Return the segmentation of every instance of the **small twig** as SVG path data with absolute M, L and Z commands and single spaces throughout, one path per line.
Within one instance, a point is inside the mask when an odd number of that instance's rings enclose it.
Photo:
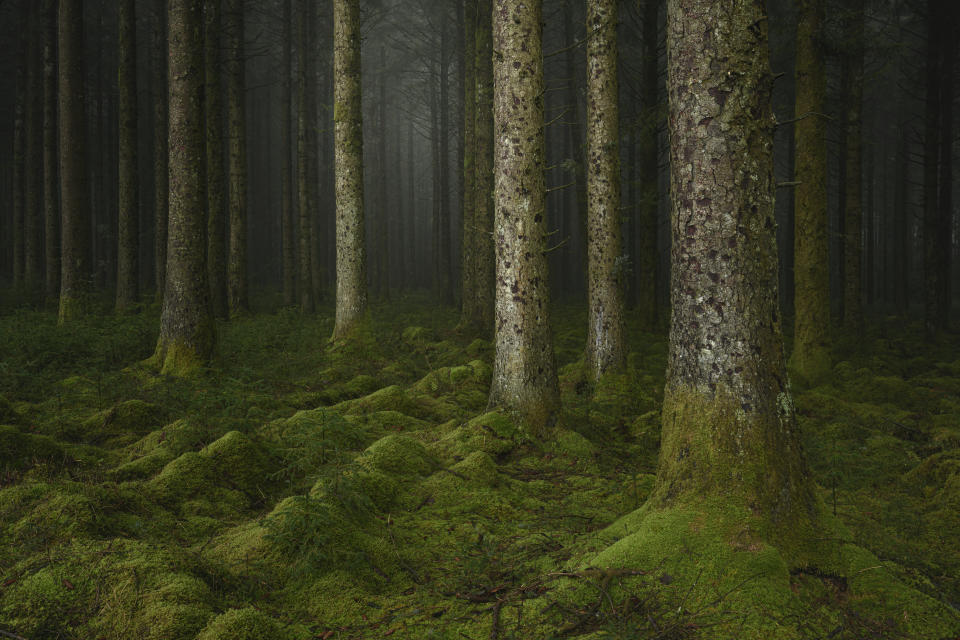
M 501 609 L 503 604 L 503 600 L 498 600 L 493 607 L 492 616 L 492 624 L 490 634 L 490 640 L 497 640 L 499 636 L 500 616 Z
M 15 640 L 28 640 L 22 636 L 9 632 L 3 631 L 5 630 L 0 630 L 0 636 L 1 636 Z
M 797 181 L 792 182 L 783 182 L 777 183 L 776 188 L 790 188 L 802 185 L 804 183 Z
M 796 123 L 801 121 L 809 117 L 818 116 L 823 118 L 829 121 L 833 121 L 836 119 L 826 114 L 811 111 L 804 114 L 796 118 L 776 123 L 775 126 L 779 127 L 779 126 Z

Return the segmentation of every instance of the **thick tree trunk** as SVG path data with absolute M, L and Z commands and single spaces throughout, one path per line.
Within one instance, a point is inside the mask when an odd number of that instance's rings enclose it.
M 60 301 L 58 317 L 61 325 L 68 324 L 83 315 L 86 310 L 85 300 L 91 276 L 90 207 L 86 159 L 83 58 L 83 0 L 60 0 L 58 27 L 60 167 L 62 215 L 62 264 Z
M 292 104 L 291 71 L 293 38 L 292 33 L 292 0 L 283 0 L 283 39 L 281 91 L 281 151 L 282 155 L 281 172 L 281 250 L 284 306 L 294 306 L 296 299 L 296 256 L 293 211 L 291 115 Z
M 552 422 L 560 402 L 550 323 L 546 243 L 545 205 L 542 32 L 542 5 L 540 0 L 495 0 L 493 16 L 493 46 L 498 55 L 494 61 L 495 221 L 496 274 L 495 295 L 495 357 L 489 405 L 517 412 L 532 432 L 539 433 Z
M 713 3 L 700 0 L 668 0 L 668 78 L 673 226 L 670 349 L 663 411 L 662 442 L 653 504 L 667 505 L 699 500 L 710 494 L 738 501 L 781 533 L 809 516 L 814 498 L 801 447 L 785 369 L 777 296 L 778 277 L 773 198 L 773 121 L 770 105 L 772 79 L 767 60 L 767 27 L 762 3 Z
M 822 42 L 823 0 L 796 0 L 799 13 L 797 32 L 796 75 L 796 116 L 798 120 L 795 124 L 796 156 L 795 179 L 798 184 L 795 188 L 795 316 L 794 343 L 791 363 L 796 372 L 811 382 L 821 379 L 830 369 L 829 333 L 830 329 L 829 264 L 827 230 L 826 153 L 826 123 L 824 112 L 826 81 Z
M 43 132 L 43 176 L 45 259 L 45 299 L 48 306 L 57 305 L 60 292 L 60 206 L 58 166 L 57 123 L 57 78 L 56 49 L 57 27 L 57 0 L 45 0 L 43 12 L 44 79 Z
M 334 0 L 334 107 L 337 223 L 336 228 L 337 273 L 336 318 L 333 338 L 346 338 L 366 313 L 367 303 L 365 231 L 364 229 L 362 122 L 359 0 Z
M 858 337 L 862 333 L 864 324 L 861 281 L 862 273 L 862 213 L 861 122 L 863 79 L 863 0 L 848 0 L 848 13 L 844 40 L 851 49 L 845 59 L 847 79 L 846 136 L 845 161 L 846 165 L 844 227 L 844 327 Z
M 155 232 L 155 282 L 157 299 L 163 301 L 166 274 L 169 204 L 169 131 L 167 59 L 168 55 L 167 0 L 155 0 L 154 5 L 157 21 L 154 37 L 154 69 L 153 80 L 155 89 L 153 93 L 154 107 L 154 207 Z
M 475 277 L 474 314 L 480 334 L 491 335 L 494 324 L 495 252 L 493 238 L 494 216 L 494 146 L 492 8 L 491 0 L 478 0 L 476 34 L 476 65 L 475 168 L 474 203 L 475 253 L 474 260 L 476 273 Z
M 119 147 L 118 156 L 119 192 L 116 306 L 118 312 L 125 312 L 138 301 L 139 295 L 139 182 L 137 116 L 136 17 L 134 0 L 120 0 L 118 7 L 118 83 Z
M 227 76 L 227 103 L 229 138 L 229 244 L 227 274 L 227 295 L 230 317 L 242 316 L 249 311 L 247 260 L 247 208 L 248 204 L 247 185 L 247 140 L 245 114 L 245 63 L 244 0 L 227 0 L 225 17 L 226 49 L 228 56 L 225 67 Z
M 171 191 L 169 225 L 167 278 L 162 308 L 160 332 L 154 360 L 164 374 L 185 375 L 203 365 L 211 356 L 214 345 L 214 326 L 209 304 L 209 288 L 205 261 L 206 243 L 205 201 L 206 189 L 201 169 L 205 160 L 203 120 L 204 64 L 202 4 L 199 0 L 169 0 L 169 87 L 170 177 Z
M 207 246 L 207 269 L 211 295 L 211 310 L 215 317 L 226 318 L 229 313 L 227 297 L 226 270 L 226 172 L 223 155 L 223 103 L 221 87 L 221 46 L 222 0 L 205 0 L 204 39 L 205 113 L 206 168 Z
M 478 327 L 476 300 L 476 265 L 475 260 L 477 239 L 475 215 L 476 157 L 477 66 L 476 49 L 477 0 L 463 0 L 465 5 L 464 17 L 463 136 L 462 191 L 461 296 L 461 317 L 460 324 L 463 329 L 472 331 Z
M 315 213 L 315 199 L 312 192 L 314 188 L 311 157 L 312 151 L 310 131 L 312 110 L 311 105 L 311 78 L 313 74 L 313 42 L 312 13 L 310 3 L 305 0 L 300 0 L 300 7 L 298 33 L 298 91 L 297 114 L 297 153 L 298 157 L 297 190 L 299 214 L 300 304 L 302 312 L 308 313 L 313 312 L 315 307 L 312 265 L 312 253 L 318 249 L 313 241 L 313 232 L 311 220 Z
M 588 327 L 586 353 L 586 368 L 589 376 L 597 379 L 607 372 L 621 369 L 625 363 L 625 350 L 623 315 L 623 262 L 621 233 L 620 194 L 617 25 L 618 21 L 617 0 L 590 0 L 587 4 L 587 66 L 588 88 L 587 110 L 588 272 Z

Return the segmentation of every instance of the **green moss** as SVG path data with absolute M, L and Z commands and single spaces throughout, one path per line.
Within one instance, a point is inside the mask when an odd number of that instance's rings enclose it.
M 19 424 L 21 419 L 19 414 L 8 400 L 5 395 L 0 394 L 0 425 L 14 425 Z
M 21 471 L 32 467 L 38 463 L 43 462 L 62 464 L 66 461 L 66 456 L 62 447 L 49 437 L 21 432 L 17 427 L 6 425 L 0 425 L 0 471 L 5 469 Z
M 309 637 L 302 633 L 292 634 L 282 627 L 280 623 L 262 612 L 250 607 L 240 609 L 231 609 L 213 618 L 198 636 L 196 640 L 283 640 L 299 637 Z
M 402 339 L 404 343 L 412 346 L 423 345 L 432 342 L 436 339 L 435 333 L 428 328 L 416 326 L 412 326 L 404 329 L 402 333 Z
M 443 435 L 432 447 L 442 455 L 449 457 L 457 457 L 464 458 L 477 451 L 482 451 L 494 456 L 502 455 L 514 449 L 522 437 L 521 432 L 512 418 L 501 412 L 489 412 L 476 417 L 461 425 L 455 427 Z
M 82 429 L 83 439 L 94 444 L 100 444 L 108 441 L 113 445 L 124 440 L 141 436 L 152 431 L 163 424 L 164 411 L 158 406 L 139 400 L 130 400 L 118 403 L 109 409 L 98 413 L 84 421 Z
M 562 455 L 579 459 L 591 459 L 599 454 L 599 449 L 592 443 L 579 433 L 566 429 L 559 429 L 554 432 L 548 444 L 550 449 Z
M 261 493 L 270 492 L 272 483 L 269 476 L 276 471 L 276 464 L 263 448 L 238 431 L 231 431 L 201 450 L 200 455 L 211 461 L 213 470 L 219 483 L 240 491 L 253 498 Z
M 402 475 L 429 475 L 436 466 L 436 462 L 421 442 L 405 435 L 397 434 L 391 434 L 381 438 L 369 446 L 357 459 L 358 464 L 382 471 L 391 474 Z

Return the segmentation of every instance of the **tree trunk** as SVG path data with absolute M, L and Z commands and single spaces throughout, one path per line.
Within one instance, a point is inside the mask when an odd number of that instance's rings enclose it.
M 139 271 L 138 264 L 139 242 L 139 183 L 137 117 L 136 17 L 134 0 L 121 0 L 118 5 L 118 90 L 119 138 L 118 165 L 119 179 L 118 190 L 119 196 L 116 310 L 123 313 L 139 301 Z
M 476 153 L 475 160 L 474 211 L 475 255 L 474 314 L 481 335 L 491 335 L 494 326 L 495 254 L 493 238 L 494 214 L 494 155 L 493 72 L 492 11 L 491 0 L 478 0 L 476 34 L 476 103 L 475 136 Z
M 169 0 L 169 110 L 171 198 L 170 204 L 167 275 L 155 361 L 163 374 L 184 375 L 203 365 L 212 354 L 214 343 L 214 326 L 209 304 L 209 288 L 205 261 L 206 243 L 205 201 L 206 189 L 201 169 L 205 160 L 203 120 L 204 62 L 202 4 L 199 0 Z
M 229 247 L 227 273 L 227 295 L 230 317 L 242 316 L 249 311 L 247 260 L 247 143 L 245 113 L 245 46 L 243 0 L 227 0 L 225 19 L 226 43 L 227 104 L 229 136 Z
M 848 0 L 848 14 L 845 26 L 845 40 L 850 49 L 845 59 L 847 78 L 846 148 L 845 153 L 846 172 L 845 191 L 844 234 L 844 327 L 856 336 L 862 335 L 864 322 L 861 284 L 862 270 L 862 213 L 861 122 L 863 79 L 863 0 Z
M 943 13 L 940 23 L 942 31 L 941 42 L 941 65 L 940 76 L 942 84 L 939 99 L 939 170 L 939 193 L 937 231 L 936 235 L 938 263 L 936 267 L 939 272 L 936 285 L 936 295 L 938 302 L 936 324 L 938 328 L 949 329 L 952 297 L 952 276 L 953 219 L 953 113 L 955 78 L 955 61 L 957 53 L 956 8 L 954 2 L 943 2 Z
M 337 272 L 336 317 L 333 338 L 345 338 L 364 316 L 367 308 L 366 263 L 363 192 L 363 148 L 361 98 L 361 78 L 359 0 L 334 0 L 334 106 L 337 226 L 336 230 Z
M 945 45 L 940 41 L 943 35 L 941 21 L 945 19 L 942 9 L 943 0 L 929 0 L 927 4 L 928 18 L 928 31 L 926 73 L 926 110 L 924 144 L 924 210 L 923 233 L 924 268 L 925 318 L 926 333 L 930 338 L 943 326 L 942 321 L 945 315 L 943 311 L 944 300 L 942 296 L 942 266 L 945 260 L 941 252 L 943 244 L 937 236 L 940 231 L 940 218 L 938 180 L 939 176 L 940 142 L 938 135 L 941 125 L 940 95 L 943 88 L 942 51 Z
M 26 156 L 26 135 L 27 81 L 28 37 L 27 20 L 29 8 L 28 3 L 22 3 L 20 14 L 20 32 L 16 68 L 16 90 L 14 110 L 13 151 L 13 169 L 12 173 L 13 189 L 12 205 L 13 209 L 12 231 L 13 239 L 13 279 L 15 287 L 22 287 L 24 283 L 24 246 L 25 198 L 25 179 L 27 171 Z
M 607 372 L 622 369 L 625 363 L 625 350 L 623 315 L 623 265 L 620 205 L 619 126 L 617 60 L 618 56 L 617 37 L 618 16 L 617 0 L 590 0 L 587 4 L 587 66 L 588 88 L 587 110 L 588 272 L 588 328 L 586 354 L 586 369 L 590 378 L 597 379 Z
M 311 169 L 313 165 L 310 158 L 313 151 L 310 144 L 311 108 L 311 79 L 313 72 L 313 31 L 311 19 L 310 3 L 305 0 L 300 0 L 300 7 L 298 33 L 298 61 L 297 148 L 298 162 L 297 186 L 299 217 L 300 299 L 301 310 L 305 313 L 313 312 L 315 307 L 313 295 L 312 266 L 311 255 L 317 248 L 313 240 L 311 218 L 314 214 L 315 202 L 311 192 L 314 187 Z
M 476 83 L 477 71 L 476 46 L 477 0 L 464 0 L 465 7 L 464 24 L 463 140 L 462 186 L 463 190 L 462 204 L 461 281 L 461 327 L 471 331 L 478 327 L 475 286 L 476 280 L 475 248 L 477 237 L 474 218 L 476 174 L 475 175 L 477 90 Z
M 584 111 L 580 102 L 581 75 L 575 58 L 578 48 L 573 46 L 576 38 L 571 7 L 573 0 L 564 0 L 563 15 L 565 38 L 570 46 L 565 55 L 567 81 L 569 85 L 568 98 L 570 102 L 570 137 L 575 187 L 575 199 L 574 218 L 571 228 L 577 228 L 578 241 L 574 243 L 572 254 L 578 268 L 572 271 L 578 275 L 585 273 L 582 265 L 586 254 L 586 245 L 588 241 L 587 222 L 588 203 L 585 153 L 581 123 Z M 585 278 L 579 277 L 572 283 L 578 292 L 583 290 Z
M 293 306 L 296 300 L 296 257 L 293 215 L 292 170 L 291 110 L 292 106 L 291 70 L 292 56 L 292 0 L 283 0 L 283 26 L 281 96 L 281 151 L 282 155 L 281 172 L 281 243 L 283 290 L 284 305 L 288 307 Z
M 154 72 L 153 77 L 155 89 L 153 93 L 154 105 L 154 199 L 155 238 L 155 275 L 157 300 L 163 301 L 166 276 L 169 203 L 169 131 L 167 59 L 168 50 L 167 7 L 167 0 L 155 0 L 154 5 L 157 18 L 156 30 L 154 34 Z
M 797 32 L 796 75 L 796 116 L 798 120 L 795 124 L 796 156 L 795 179 L 798 184 L 795 188 L 795 318 L 794 341 L 791 363 L 796 372 L 812 383 L 820 379 L 830 371 L 829 333 L 830 329 L 829 266 L 827 231 L 826 152 L 826 131 L 824 111 L 826 80 L 822 46 L 823 0 L 796 0 L 799 12 Z
M 640 173 L 641 189 L 639 209 L 635 214 L 639 217 L 639 241 L 636 256 L 636 312 L 639 317 L 641 329 L 655 331 L 659 324 L 658 284 L 660 280 L 657 251 L 659 190 L 659 153 L 658 144 L 660 116 L 658 53 L 659 32 L 658 27 L 658 14 L 662 0 L 645 0 L 643 11 L 643 43 L 644 53 L 642 79 L 643 85 L 643 105 L 640 136 Z
M 207 268 L 211 297 L 211 310 L 215 317 L 227 319 L 229 312 L 227 297 L 226 270 L 226 172 L 223 156 L 223 103 L 221 87 L 221 44 L 222 0 L 205 0 L 204 43 L 205 104 L 206 176 L 207 237 Z
M 73 322 L 86 312 L 86 299 L 91 275 L 90 206 L 86 157 L 84 98 L 83 49 L 83 0 L 60 0 L 58 27 L 60 166 L 62 214 L 62 264 L 60 301 L 58 319 L 61 325 Z
M 379 129 L 377 159 L 379 176 L 377 177 L 379 208 L 376 224 L 377 252 L 376 262 L 377 266 L 377 282 L 378 292 L 382 300 L 389 301 L 390 297 L 390 281 L 388 228 L 391 217 L 388 212 L 387 194 L 386 140 L 389 128 L 387 124 L 387 78 L 386 47 L 381 46 L 380 53 L 380 66 L 378 113 L 377 117 Z
M 450 106 L 449 77 L 450 49 L 447 25 L 448 13 L 445 4 L 441 14 L 441 50 L 439 110 L 440 146 L 439 150 L 440 160 L 440 202 L 439 235 L 440 302 L 447 307 L 454 305 L 454 298 L 451 250 L 450 166 L 449 147 L 449 118 Z
M 737 501 L 781 533 L 808 517 L 815 501 L 802 452 L 785 369 L 777 296 L 777 252 L 774 221 L 772 79 L 767 60 L 767 27 L 762 3 L 713 3 L 702 0 L 668 0 L 668 78 L 673 232 L 670 343 L 659 466 L 652 504 L 668 506 L 720 494 L 726 502 Z
M 535 435 L 552 423 L 560 402 L 549 315 L 549 298 L 546 248 L 544 152 L 542 29 L 542 4 L 540 0 L 495 0 L 493 18 L 493 46 L 498 55 L 494 61 L 495 220 L 496 274 L 495 297 L 495 358 L 489 405 L 517 412 Z
M 24 274 L 25 286 L 32 300 L 43 293 L 43 250 L 42 246 L 43 178 L 43 86 L 42 49 L 40 35 L 40 6 L 35 3 L 29 3 L 27 80 L 25 132 L 25 150 L 26 160 L 24 211 Z
M 45 299 L 48 306 L 57 305 L 60 293 L 60 199 L 58 185 L 57 108 L 56 42 L 57 32 L 57 0 L 45 0 L 43 12 L 44 79 L 43 132 L 43 176 L 45 259 Z

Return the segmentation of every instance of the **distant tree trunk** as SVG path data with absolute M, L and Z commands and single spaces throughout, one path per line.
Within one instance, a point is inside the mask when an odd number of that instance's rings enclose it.
M 796 0 L 799 12 L 797 32 L 796 85 L 796 110 L 795 137 L 796 141 L 795 194 L 795 316 L 794 344 L 791 362 L 797 372 L 810 382 L 820 380 L 830 369 L 829 333 L 830 327 L 829 265 L 827 231 L 826 154 L 826 131 L 824 111 L 826 80 L 822 46 L 823 0 Z
M 639 219 L 639 241 L 636 256 L 636 313 L 644 330 L 653 331 L 659 326 L 658 283 L 660 279 L 657 250 L 659 190 L 659 157 L 658 140 L 660 117 L 658 51 L 659 40 L 658 13 L 662 0 L 645 0 L 643 10 L 643 41 L 644 55 L 642 69 L 643 103 L 640 136 L 640 172 L 641 190 L 639 208 L 635 213 Z
M 844 61 L 847 78 L 846 148 L 845 153 L 846 170 L 844 228 L 844 327 L 858 337 L 862 333 L 864 321 L 861 284 L 862 272 L 862 213 L 861 122 L 863 79 L 863 0 L 848 0 L 847 9 L 849 13 L 845 26 L 845 40 L 850 50 Z
M 168 50 L 167 7 L 167 0 L 155 0 L 154 4 L 157 20 L 156 30 L 154 34 L 154 70 L 153 79 L 155 89 L 153 93 L 154 107 L 154 163 L 155 268 L 156 294 L 159 301 L 163 301 L 166 275 L 169 202 L 169 131 L 167 59 Z
M 205 152 L 203 121 L 204 62 L 202 4 L 201 0 L 169 0 L 169 110 L 171 198 L 170 205 L 167 279 L 162 307 L 160 332 L 154 360 L 164 374 L 186 375 L 209 360 L 214 346 L 214 325 L 209 304 L 209 287 L 205 262 L 206 242 L 205 202 L 206 188 L 200 168 L 204 166 Z
M 86 160 L 83 59 L 83 0 L 60 0 L 58 28 L 60 167 L 62 215 L 62 264 L 60 301 L 58 319 L 61 325 L 72 323 L 86 312 L 86 295 L 89 288 L 91 270 L 90 219 L 90 206 Z
M 924 210 L 923 233 L 924 263 L 925 322 L 928 337 L 932 337 L 937 331 L 944 328 L 948 317 L 946 306 L 949 302 L 949 296 L 944 296 L 945 285 L 943 265 L 948 262 L 948 256 L 944 254 L 944 242 L 938 236 L 941 232 L 941 198 L 944 192 L 940 184 L 942 155 L 941 135 L 945 124 L 941 119 L 944 115 L 941 102 L 946 78 L 943 51 L 949 47 L 943 40 L 945 34 L 942 24 L 947 18 L 943 0 L 927 0 L 928 32 L 926 74 L 926 112 L 924 146 Z
M 26 202 L 25 204 L 25 181 L 27 170 L 26 157 L 26 145 L 27 75 L 28 41 L 27 19 L 29 8 L 28 3 L 22 3 L 20 12 L 19 37 L 16 70 L 16 90 L 14 110 L 13 151 L 13 169 L 12 173 L 13 189 L 13 219 L 12 224 L 13 246 L 13 278 L 15 286 L 20 287 L 24 286 L 24 229 Z
M 310 3 L 305 0 L 300 0 L 300 7 L 298 33 L 298 63 L 297 146 L 298 164 L 297 185 L 299 216 L 300 296 L 301 310 L 306 313 L 314 312 L 314 306 L 311 255 L 317 248 L 313 240 L 311 219 L 314 214 L 315 199 L 312 195 L 314 184 L 311 157 L 313 149 L 310 143 L 311 116 L 313 112 L 311 105 L 311 78 L 313 74 L 313 31 L 311 19 Z
M 226 278 L 226 191 L 225 184 L 226 172 L 223 155 L 223 103 L 221 87 L 221 40 L 222 0 L 204 0 L 205 10 L 204 30 L 205 120 L 206 164 L 207 248 L 207 269 L 211 295 L 211 310 L 215 317 L 227 318 L 229 314 Z
M 573 225 L 578 229 L 579 242 L 575 244 L 572 254 L 579 268 L 572 271 L 578 275 L 587 271 L 582 268 L 582 260 L 586 255 L 586 244 L 588 240 L 587 225 L 587 214 L 588 204 L 585 151 L 581 123 L 583 119 L 583 109 L 580 102 L 580 83 L 581 77 L 576 60 L 578 48 L 572 46 L 576 38 L 572 13 L 572 0 L 563 0 L 563 18 L 565 38 L 572 47 L 565 52 L 566 76 L 569 87 L 568 99 L 570 103 L 570 135 L 575 187 L 575 204 Z M 585 278 L 580 277 L 573 283 L 577 291 L 583 291 Z
M 546 249 L 544 150 L 542 30 L 542 0 L 495 0 L 493 18 L 493 49 L 499 53 L 494 61 L 495 193 L 495 245 L 496 249 L 495 322 L 495 357 L 489 405 L 520 413 L 527 427 L 538 434 L 552 423 L 560 402 L 549 315 L 549 298 Z
M 587 71 L 588 83 L 587 116 L 588 264 L 588 323 L 586 357 L 586 369 L 590 378 L 597 379 L 607 372 L 622 369 L 625 363 L 623 276 L 620 202 L 618 53 L 617 38 L 618 15 L 617 0 L 588 0 L 587 5 Z
M 943 2 L 944 15 L 941 22 L 942 36 L 941 66 L 940 75 L 942 83 L 939 99 L 940 122 L 939 133 L 939 154 L 940 160 L 938 217 L 936 238 L 939 245 L 937 252 L 939 273 L 936 292 L 939 303 L 936 323 L 939 328 L 949 329 L 952 300 L 953 207 L 953 112 L 955 88 L 955 65 L 957 53 L 957 9 L 955 1 Z
M 46 304 L 50 306 L 58 304 L 60 289 L 60 213 L 57 134 L 57 73 L 56 56 L 57 20 L 57 0 L 45 0 L 43 11 L 44 84 L 43 127 L 43 176 L 45 259 L 45 294 Z
M 454 303 L 454 297 L 451 249 L 450 169 L 449 138 L 449 123 L 450 105 L 449 78 L 450 48 L 447 24 L 448 12 L 444 3 L 440 21 L 441 37 L 440 102 L 440 199 L 439 237 L 440 297 L 441 304 L 451 307 Z
M 493 235 L 494 223 L 494 144 L 492 11 L 491 0 L 477 0 L 476 52 L 476 101 L 475 142 L 476 148 L 474 198 L 475 252 L 475 317 L 481 334 L 491 335 L 494 327 L 494 298 L 496 271 Z
M 32 298 L 43 295 L 43 250 L 42 246 L 43 180 L 43 90 L 42 45 L 40 37 L 40 6 L 35 3 L 29 3 L 28 37 L 30 41 L 28 47 L 25 137 L 26 143 L 25 205 L 24 218 L 24 276 L 26 288 Z
M 293 213 L 292 178 L 291 155 L 292 151 L 291 126 L 292 91 L 291 86 L 291 69 L 292 57 L 291 52 L 293 40 L 292 31 L 292 0 L 283 0 L 283 39 L 281 91 L 281 151 L 283 155 L 281 167 L 281 242 L 284 306 L 294 306 L 296 299 L 296 258 Z
M 321 13 L 324 3 L 312 3 L 314 8 L 310 15 L 311 25 L 310 36 L 312 59 L 309 64 L 311 72 L 308 85 L 309 97 L 308 104 L 310 108 L 308 134 L 310 176 L 313 183 L 310 187 L 309 192 L 311 198 L 310 233 L 311 250 L 310 255 L 311 281 L 313 288 L 313 299 L 315 306 L 323 297 L 324 280 L 320 221 L 319 188 L 320 181 L 319 132 L 322 127 L 319 108 L 320 98 L 319 87 L 321 82 L 317 57 L 317 36 L 321 19 Z
M 116 310 L 122 313 L 138 302 L 139 295 L 139 271 L 138 264 L 139 242 L 139 186 L 137 116 L 136 17 L 134 0 L 121 0 L 118 5 L 118 72 L 119 154 L 118 158 L 119 194 Z
M 412 287 L 416 287 L 418 283 L 417 278 L 417 264 L 415 246 L 416 218 L 416 180 L 417 174 L 415 161 L 414 138 L 414 127 L 412 119 L 408 122 L 406 147 L 407 153 L 407 160 L 408 186 L 407 201 L 408 219 L 405 231 L 405 235 L 401 233 L 401 241 L 403 245 L 403 253 L 409 258 L 405 261 L 407 265 L 406 279 Z
M 463 193 L 462 201 L 461 298 L 461 315 L 460 326 L 467 330 L 475 330 L 478 326 L 475 285 L 476 285 L 476 266 L 475 259 L 477 238 L 474 214 L 476 207 L 474 192 L 476 187 L 475 159 L 476 151 L 477 71 L 476 48 L 477 0 L 463 0 L 465 5 L 464 26 L 463 139 L 462 187 Z
M 245 67 L 244 0 L 227 0 L 225 29 L 228 58 L 226 62 L 229 141 L 229 244 L 227 278 L 227 293 L 229 313 L 232 318 L 249 312 L 247 261 L 247 143 L 245 113 Z
M 334 0 L 334 102 L 337 228 L 336 233 L 337 269 L 336 318 L 333 338 L 345 338 L 362 318 L 367 310 L 366 259 L 364 228 L 362 122 L 359 0 Z
M 439 300 L 442 295 L 442 277 L 440 269 L 440 226 L 441 206 L 441 188 L 440 184 L 441 168 L 439 110 L 439 101 L 436 78 L 440 72 L 434 73 L 432 68 L 429 72 L 427 92 L 430 103 L 429 109 L 430 127 L 430 139 L 432 162 L 432 169 L 431 174 L 432 186 L 431 245 L 432 275 L 432 285 Z M 441 57 L 439 68 L 443 66 Z
M 767 60 L 767 26 L 762 2 L 719 3 L 702 0 L 668 0 L 667 27 L 672 219 L 672 312 L 667 380 L 663 408 L 662 443 L 652 504 L 669 506 L 713 494 L 746 506 L 780 534 L 801 523 L 807 526 L 815 497 L 802 452 L 785 369 L 777 296 L 777 253 L 774 218 L 772 79 Z
M 388 229 L 390 218 L 387 200 L 387 191 L 386 140 L 389 128 L 387 124 L 387 76 L 386 47 L 381 45 L 380 54 L 380 66 L 378 116 L 378 124 L 379 128 L 377 162 L 379 175 L 377 179 L 380 206 L 375 227 L 377 242 L 377 284 L 381 298 L 388 301 L 390 297 L 390 282 Z

